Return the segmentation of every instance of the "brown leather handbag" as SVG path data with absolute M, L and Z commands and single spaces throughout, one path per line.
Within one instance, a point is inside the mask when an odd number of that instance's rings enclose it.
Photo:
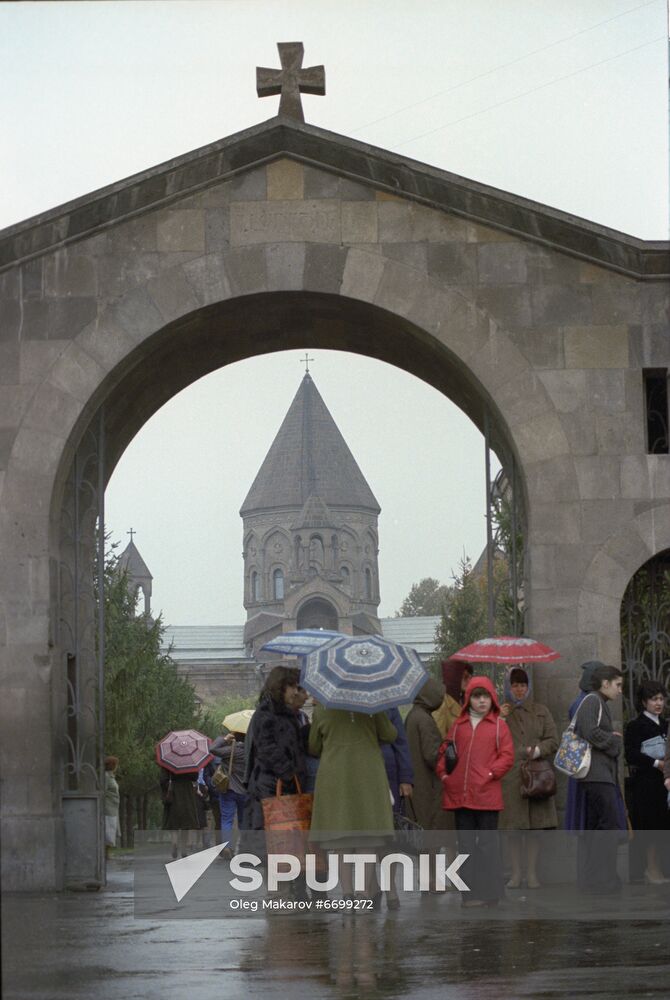
M 276 796 L 261 798 L 266 838 L 267 853 L 284 854 L 293 854 L 303 861 L 307 850 L 307 839 L 310 828 L 313 804 L 313 793 L 303 793 L 298 778 L 294 776 L 297 793 L 283 795 L 283 783 L 279 779 L 276 784 Z
M 527 759 L 520 764 L 520 789 L 521 797 L 536 799 L 548 798 L 556 794 L 556 777 L 554 769 L 550 761 L 545 759 Z

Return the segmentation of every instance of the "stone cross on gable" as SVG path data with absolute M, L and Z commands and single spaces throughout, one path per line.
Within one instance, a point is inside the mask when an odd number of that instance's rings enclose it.
M 303 69 L 304 45 L 300 42 L 277 43 L 282 70 L 262 67 L 257 67 L 256 85 L 258 97 L 281 95 L 278 114 L 293 118 L 304 123 L 304 116 L 301 100 L 301 93 L 325 96 L 325 70 L 323 65 Z

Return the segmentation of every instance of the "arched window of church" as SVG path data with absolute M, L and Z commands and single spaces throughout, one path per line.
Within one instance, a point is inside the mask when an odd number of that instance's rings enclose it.
M 373 595 L 373 583 L 371 570 L 368 567 L 365 571 L 365 593 L 367 599 L 372 599 Z
M 251 596 L 252 600 L 256 602 L 260 600 L 260 580 L 259 575 L 256 571 L 252 571 L 250 580 L 251 586 Z
M 323 542 L 320 536 L 314 535 L 310 540 L 310 566 L 317 567 L 323 567 L 324 563 L 324 549 Z
M 345 566 L 342 566 L 341 569 L 342 587 L 349 593 L 351 589 L 351 578 L 349 569 Z
M 282 569 L 276 569 L 273 574 L 273 591 L 275 600 L 283 600 L 284 596 L 284 575 Z

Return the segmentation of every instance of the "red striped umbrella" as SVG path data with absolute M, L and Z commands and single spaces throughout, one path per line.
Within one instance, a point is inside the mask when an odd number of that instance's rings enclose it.
M 521 663 L 538 663 L 554 661 L 560 657 L 560 653 L 530 637 L 518 637 L 503 636 L 482 639 L 468 645 L 454 654 L 452 658 L 460 661 L 473 662 L 510 664 Z
M 214 758 L 209 751 L 209 738 L 197 731 L 192 730 L 170 731 L 156 746 L 156 759 L 159 764 L 174 774 L 187 773 L 196 773 Z

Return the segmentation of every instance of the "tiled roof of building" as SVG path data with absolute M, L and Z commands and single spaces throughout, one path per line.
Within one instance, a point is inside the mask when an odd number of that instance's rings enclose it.
M 311 496 L 316 495 L 328 506 L 351 508 L 359 507 L 379 513 L 380 507 L 337 426 L 318 391 L 310 375 L 306 372 L 296 395 L 249 491 L 240 511 L 242 516 L 256 511 L 286 507 L 301 508 Z
M 170 656 L 177 662 L 184 661 L 208 661 L 217 660 L 229 662 L 239 662 L 248 659 L 243 642 L 244 624 L 238 625 L 208 626 L 166 626 L 163 637 L 163 648 L 166 652 L 171 644 Z
M 254 662 L 246 656 L 243 639 L 244 625 L 224 625 L 220 626 L 166 626 L 162 645 L 165 652 L 172 643 L 171 657 L 177 662 L 213 661 L 228 662 Z M 430 659 L 434 651 L 435 632 L 440 620 L 439 616 L 426 617 L 381 618 L 382 634 L 388 640 L 406 644 L 416 649 L 422 660 Z
M 385 618 L 381 619 L 382 633 L 385 639 L 407 645 L 415 649 L 419 654 L 422 660 L 430 659 L 435 652 L 435 632 L 441 620 L 440 616 L 430 616 L 420 617 Z

